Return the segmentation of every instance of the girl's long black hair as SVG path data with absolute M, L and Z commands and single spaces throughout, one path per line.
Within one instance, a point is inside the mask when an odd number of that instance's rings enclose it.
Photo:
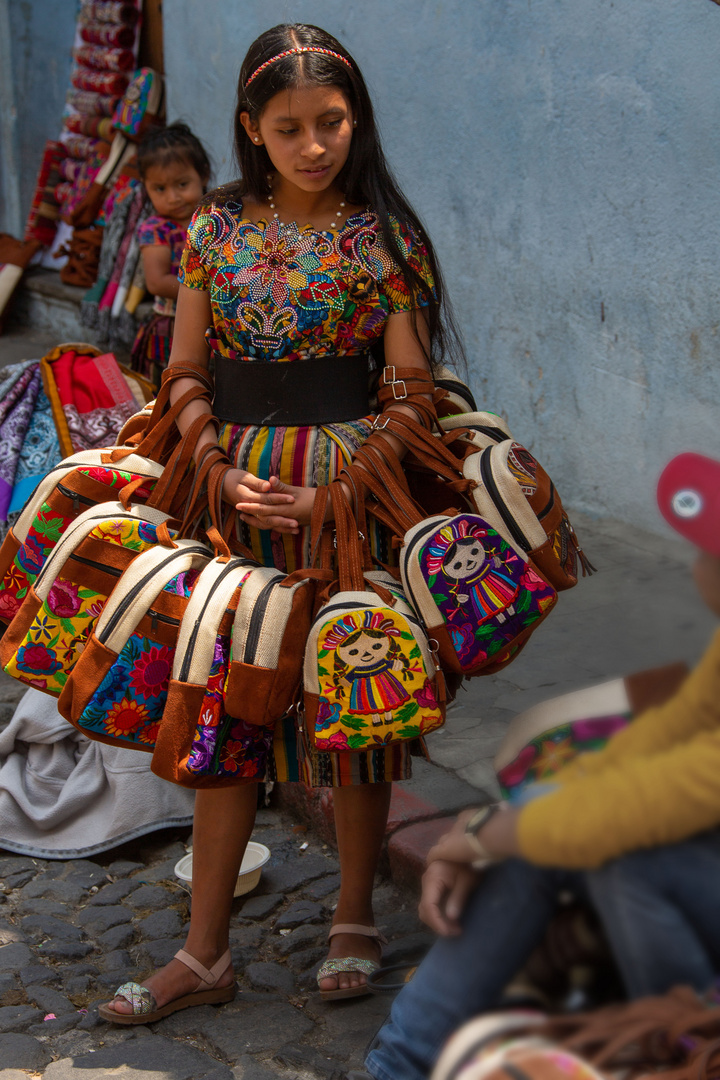
M 235 151 L 241 179 L 213 193 L 214 201 L 238 199 L 248 195 L 259 201 L 267 200 L 271 191 L 268 175 L 274 169 L 265 147 L 256 145 L 247 134 L 239 117 L 246 111 L 252 120 L 257 120 L 268 101 L 279 92 L 301 85 L 314 84 L 338 87 L 347 98 L 357 125 L 352 138 L 349 156 L 337 180 L 348 202 L 358 205 L 368 205 L 377 216 L 384 242 L 397 263 L 410 295 L 421 295 L 427 299 L 426 311 L 430 331 L 431 353 L 427 358 L 434 370 L 443 359 L 464 362 L 463 349 L 446 296 L 442 274 L 432 245 L 418 217 L 399 188 L 389 169 L 382 150 L 368 89 L 357 64 L 340 42 L 321 28 L 308 24 L 280 24 L 263 33 L 250 47 L 240 69 L 234 124 Z M 408 261 L 391 223 L 392 218 L 422 241 L 426 249 L 435 287 L 433 295 L 420 274 Z M 309 46 L 329 50 L 345 58 L 347 62 L 319 52 L 296 53 L 275 61 L 246 85 L 251 75 L 266 62 L 287 49 Z

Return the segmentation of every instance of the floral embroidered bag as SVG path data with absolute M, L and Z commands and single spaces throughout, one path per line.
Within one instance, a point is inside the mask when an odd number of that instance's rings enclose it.
M 312 621 L 305 651 L 303 708 L 300 729 L 317 751 L 363 751 L 428 734 L 443 725 L 445 714 L 445 683 L 424 630 L 398 584 L 389 574 L 368 570 L 359 542 L 357 526 L 337 482 L 329 485 L 334 506 L 337 541 L 339 591 L 324 602 Z
M 54 547 L 69 525 L 82 511 L 115 497 L 129 484 L 144 481 L 135 493 L 138 501 L 148 497 L 156 480 L 162 475 L 163 466 L 134 454 L 124 460 L 121 467 L 106 465 L 107 451 L 88 450 L 79 452 L 61 462 L 45 476 L 29 499 L 15 524 L 11 527 L 0 548 L 0 622 L 7 623 L 14 617 L 27 593 Z
M 468 676 L 496 672 L 513 658 L 557 601 L 557 592 L 532 565 L 523 551 L 508 541 L 481 516 L 467 512 L 450 512 L 426 518 L 410 497 L 401 467 L 392 468 L 392 459 L 371 446 L 364 446 L 356 453 L 352 469 L 377 502 L 366 507 L 401 537 L 400 568 L 405 594 L 437 647 L 444 669 Z
M 173 548 L 157 545 L 139 554 L 125 570 L 108 600 L 77 661 L 68 673 L 66 682 L 58 701 L 58 709 L 65 718 L 91 738 L 152 752 L 165 705 L 176 642 L 181 622 L 199 572 L 211 559 L 212 553 L 206 545 L 186 539 L 175 541 Z
M 177 437 L 177 445 L 169 445 L 176 433 L 175 418 L 190 400 L 210 397 L 210 384 L 189 390 L 169 408 L 169 393 L 172 379 L 197 369 L 178 366 L 161 390 L 156 401 L 139 415 L 140 423 L 133 424 L 133 417 L 120 434 L 121 440 L 132 439 L 131 444 L 100 450 L 80 451 L 61 462 L 43 478 L 0 547 L 0 625 L 13 619 L 55 545 L 71 523 L 84 511 L 113 497 L 127 504 L 129 498 L 136 502 L 148 501 L 164 512 L 183 506 L 192 487 L 192 452 L 197 438 L 199 423 L 192 425 L 183 438 Z
M 140 553 L 161 542 L 170 547 L 172 543 L 167 514 L 150 507 L 125 508 L 120 502 L 107 502 L 87 510 L 71 522 L 32 584 L 19 610 L 0 642 L 0 663 L 6 672 L 21 681 L 56 696 L 61 693 L 70 671 L 82 652 L 108 598 L 126 569 Z
M 251 725 L 229 713 L 224 692 L 228 672 L 233 618 L 248 582 L 257 571 L 257 564 L 245 559 L 213 559 L 200 573 L 181 624 L 165 710 L 152 761 L 152 770 L 162 778 L 189 787 L 215 787 L 261 779 L 265 773 L 267 756 L 272 740 L 272 729 Z

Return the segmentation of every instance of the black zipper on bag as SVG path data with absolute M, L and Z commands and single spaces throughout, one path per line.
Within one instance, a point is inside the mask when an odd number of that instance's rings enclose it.
M 406 548 L 404 554 L 407 562 L 413 554 L 418 544 L 422 542 L 427 535 L 435 529 L 439 527 L 437 521 L 431 524 L 426 526 L 417 533 L 410 544 Z
M 121 605 L 112 616 L 104 629 L 101 643 L 104 643 L 111 634 L 122 617 L 128 605 L 132 603 L 144 586 L 149 582 L 173 560 L 187 554 L 207 554 L 207 548 L 198 547 L 181 549 L 170 554 L 163 564 L 144 575 L 128 593 Z M 166 580 L 158 591 L 158 595 L 167 583 Z
M 86 558 L 73 553 L 69 557 L 68 561 L 72 560 L 99 570 L 110 575 L 118 578 L 122 575 L 123 571 L 117 568 L 103 564 L 97 561 Z
M 196 619 L 189 637 L 188 642 L 179 677 L 179 682 L 187 682 L 192 658 L 200 626 L 213 595 L 227 575 L 238 568 L 236 564 L 229 563 L 213 584 Z
M 81 503 L 89 507 L 96 506 L 98 502 L 74 492 L 58 481 L 56 488 L 61 494 L 72 500 L 74 512 L 77 513 Z
M 356 610 L 360 607 L 364 606 L 369 607 L 374 605 L 363 605 L 359 602 L 355 603 L 351 602 L 332 604 L 332 611 L 343 610 Z M 427 633 L 418 619 L 401 611 L 400 615 L 408 622 L 418 627 L 422 632 L 425 637 L 427 637 Z M 321 608 L 313 621 L 313 626 L 320 621 L 327 621 L 327 614 L 330 604 L 325 608 Z M 406 605 L 408 600 L 405 600 Z
M 257 598 L 252 611 L 244 653 L 243 662 L 249 664 L 254 663 L 262 625 L 271 594 L 278 583 L 278 579 L 273 579 L 264 586 Z
M 480 467 L 482 480 L 495 506 L 513 538 L 525 552 L 529 552 L 532 548 L 504 501 L 500 493 L 492 473 L 489 457 L 493 449 L 488 447 L 480 454 Z
M 536 515 L 541 522 L 544 519 L 554 506 L 556 493 L 553 482 L 550 480 L 550 496 L 548 501 L 541 511 Z
M 157 630 L 157 623 L 160 622 L 177 627 L 180 627 L 180 620 L 156 611 L 153 609 L 148 609 L 145 615 L 151 619 L 151 631 L 154 632 Z
M 492 427 L 484 425 L 476 425 L 467 425 L 472 430 L 479 431 L 495 441 L 497 444 L 507 440 L 508 436 L 502 429 Z

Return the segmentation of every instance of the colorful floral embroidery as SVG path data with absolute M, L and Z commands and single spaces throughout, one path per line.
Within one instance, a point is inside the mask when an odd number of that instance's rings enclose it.
M 217 636 L 211 669 L 187 766 L 189 772 L 199 776 L 229 777 L 234 776 L 249 779 L 263 779 L 266 770 L 267 756 L 273 740 L 273 729 L 255 726 L 227 715 L 223 706 L 223 694 L 227 673 L 231 643 L 230 635 Z
M 498 771 L 498 779 L 504 796 L 513 799 L 519 797 L 528 786 L 551 779 L 558 771 L 581 753 L 602 749 L 615 732 L 625 727 L 632 720 L 632 714 L 628 712 L 622 714 L 574 721 L 543 732 L 530 741 L 507 766 Z
M 321 692 L 316 713 L 314 739 L 316 748 L 321 751 L 366 750 L 402 739 L 416 738 L 442 724 L 440 708 L 426 670 L 421 651 L 408 624 L 401 614 L 389 608 L 351 612 L 336 621 L 329 620 L 321 629 L 317 639 L 318 673 Z
M 62 514 L 53 508 L 50 502 L 45 501 L 40 508 L 28 531 L 26 541 L 20 548 L 0 584 L 0 619 L 9 622 L 18 611 L 21 603 L 59 539 L 76 516 L 89 507 L 79 502 L 73 515 Z M 74 471 L 108 487 L 108 500 L 114 497 L 117 490 L 140 477 L 136 474 L 118 469 L 104 466 L 81 466 Z M 155 481 L 149 480 L 136 491 L 137 498 L 145 499 L 151 494 Z M 76 473 L 72 473 L 62 481 L 64 486 L 72 485 L 72 477 Z M 145 539 L 141 524 L 140 537 Z
M 254 223 L 242 219 L 242 205 L 231 201 L 222 207 L 214 204 L 198 209 L 191 223 L 178 280 L 191 288 L 210 290 L 214 328 L 220 350 L 227 354 L 289 360 L 310 354 L 355 352 L 381 336 L 389 313 L 411 309 L 426 302 L 424 295 L 411 296 L 381 233 L 377 217 L 368 211 L 351 216 L 338 234 L 276 221 Z M 433 284 L 424 244 L 395 224 L 396 240 L 411 265 L 432 288 Z
M 69 559 L 53 582 L 46 599 L 41 606 L 28 630 L 25 640 L 4 670 L 24 682 L 30 683 L 30 676 L 41 675 L 45 677 L 45 690 L 58 696 L 97 622 L 108 596 L 82 587 L 69 576 L 76 568 Z M 97 525 L 90 533 L 90 537 L 112 543 L 121 543 L 124 548 L 140 552 L 157 543 L 157 531 L 154 525 L 127 519 L 108 520 Z

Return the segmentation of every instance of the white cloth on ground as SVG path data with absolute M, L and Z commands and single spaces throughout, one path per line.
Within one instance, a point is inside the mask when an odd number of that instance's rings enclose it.
M 55 699 L 32 688 L 23 697 L 9 723 L 0 733 L 0 847 L 10 852 L 48 859 L 63 859 L 93 855 L 160 828 L 191 824 L 195 793 L 162 780 L 150 772 L 150 754 L 89 740 L 58 713 Z

